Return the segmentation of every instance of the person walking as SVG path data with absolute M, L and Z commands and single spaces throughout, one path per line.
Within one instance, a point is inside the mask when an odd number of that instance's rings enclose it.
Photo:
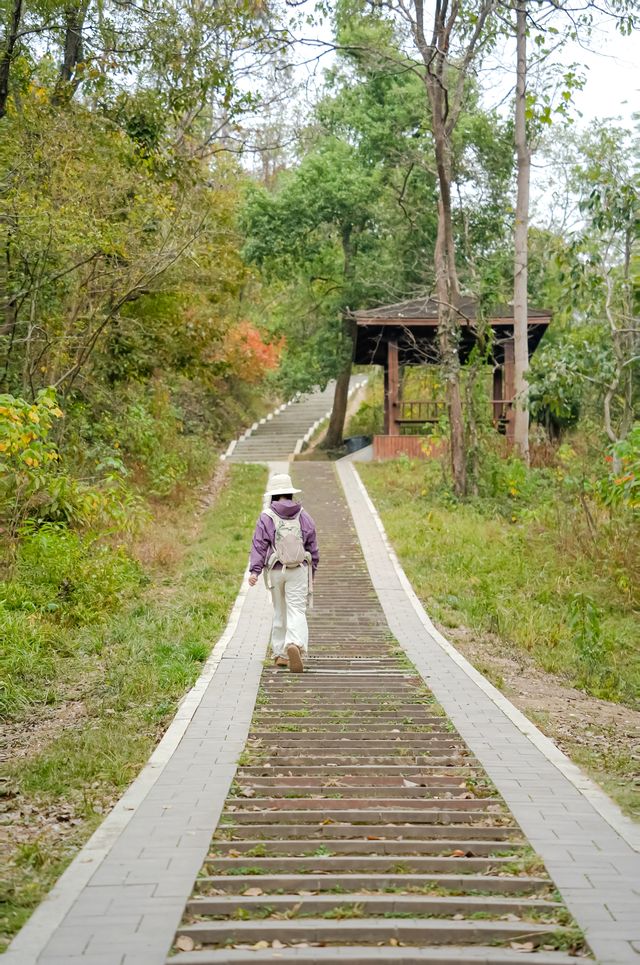
M 288 667 L 294 673 L 302 673 L 308 652 L 308 630 L 306 611 L 312 600 L 313 580 L 319 561 L 316 529 L 312 518 L 293 497 L 302 491 L 293 487 L 289 474 L 275 474 L 269 481 L 266 494 L 267 506 L 258 519 L 252 542 L 249 570 L 249 585 L 255 586 L 261 573 L 271 594 L 274 611 L 271 638 L 271 646 L 276 667 Z

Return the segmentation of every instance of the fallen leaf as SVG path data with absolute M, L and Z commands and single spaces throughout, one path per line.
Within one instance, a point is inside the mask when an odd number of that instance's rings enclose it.
M 462 850 L 457 849 L 459 850 L 455 850 L 451 853 L 451 857 L 459 858 L 460 857 L 464 857 L 466 853 Z
M 274 949 L 281 949 L 286 947 L 284 943 L 277 939 L 276 939 L 272 941 L 271 947 Z
M 194 950 L 195 944 L 194 940 L 190 936 L 182 935 L 177 938 L 175 945 L 178 950 L 187 952 Z
M 403 787 L 412 788 L 418 787 L 419 786 L 417 783 L 410 781 L 406 779 L 403 779 Z
M 269 942 L 265 940 L 261 940 L 251 946 L 251 950 L 261 950 L 266 949 L 270 947 Z
M 257 897 L 263 895 L 264 893 L 262 889 L 255 887 L 251 887 L 242 892 L 242 896 L 253 897 Z
M 239 796 L 246 798 L 250 798 L 255 797 L 256 792 L 253 787 L 241 787 L 239 790 Z
M 513 950 L 525 952 L 529 952 L 534 950 L 535 946 L 533 942 L 525 942 L 521 943 L 515 941 L 510 943 L 510 946 Z

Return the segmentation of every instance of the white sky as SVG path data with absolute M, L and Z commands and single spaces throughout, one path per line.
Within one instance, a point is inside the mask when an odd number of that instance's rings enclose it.
M 610 26 L 606 29 L 595 29 L 592 44 L 593 50 L 587 51 L 574 44 L 566 52 L 563 61 L 568 62 L 574 60 L 585 63 L 588 68 L 587 83 L 583 91 L 576 96 L 576 105 L 583 115 L 582 123 L 586 123 L 596 118 L 619 117 L 630 126 L 632 122 L 632 114 L 640 112 L 640 36 L 637 32 L 629 37 L 623 37 Z

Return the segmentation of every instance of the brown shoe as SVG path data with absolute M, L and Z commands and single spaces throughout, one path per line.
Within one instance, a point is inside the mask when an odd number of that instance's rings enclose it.
M 289 660 L 289 668 L 292 673 L 302 673 L 304 669 L 302 655 L 299 647 L 294 644 L 290 644 L 286 647 Z
M 286 657 L 282 656 L 276 656 L 274 660 L 275 667 L 288 667 L 288 661 Z

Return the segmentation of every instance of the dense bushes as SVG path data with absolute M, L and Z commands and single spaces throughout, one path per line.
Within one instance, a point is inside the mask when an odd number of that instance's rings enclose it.
M 544 669 L 561 675 L 593 695 L 637 705 L 640 688 L 640 652 L 636 633 L 640 567 L 636 548 L 640 535 L 637 492 L 635 485 L 639 433 L 636 427 L 623 445 L 616 446 L 605 459 L 595 460 L 584 438 L 576 438 L 574 447 L 562 446 L 551 466 L 528 469 L 516 458 L 505 458 L 488 447 L 480 464 L 479 495 L 465 504 L 457 502 L 437 460 L 414 462 L 403 459 L 383 465 L 362 466 L 363 473 L 413 583 L 435 617 L 450 625 L 462 624 L 494 633 L 507 644 L 527 650 Z M 622 476 L 612 469 L 616 453 L 623 462 Z

